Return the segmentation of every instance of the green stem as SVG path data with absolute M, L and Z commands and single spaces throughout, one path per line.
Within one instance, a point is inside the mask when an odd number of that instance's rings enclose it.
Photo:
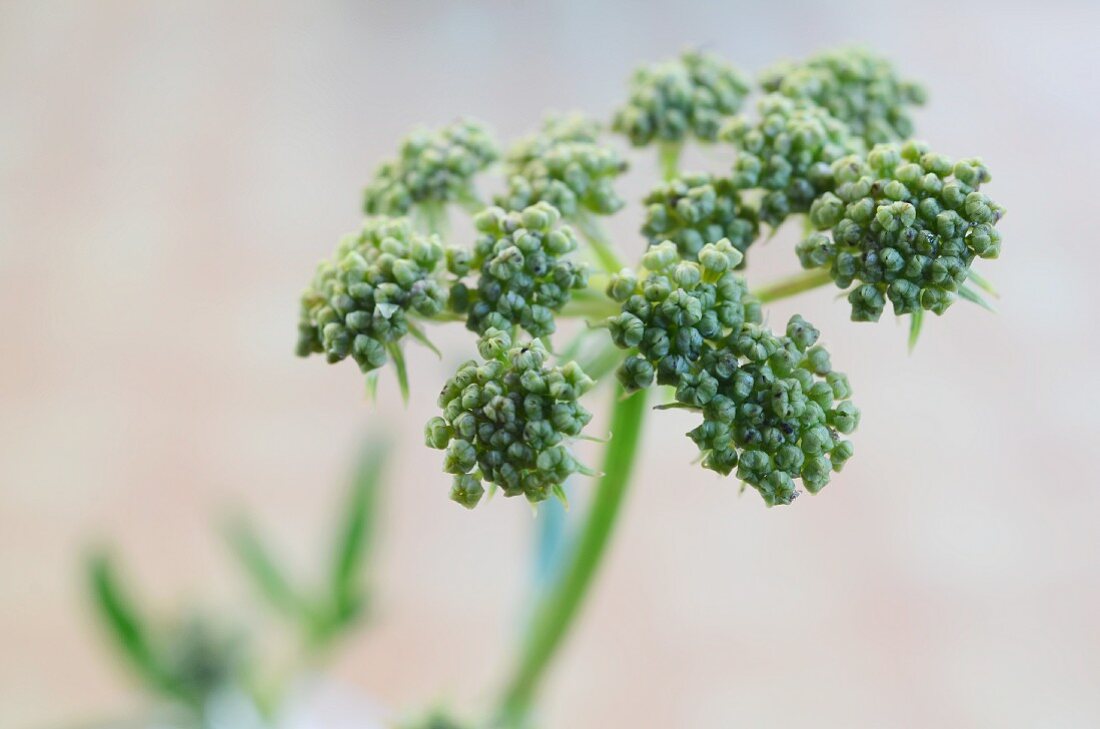
M 678 173 L 679 163 L 683 148 L 683 142 L 661 142 L 658 146 L 658 156 L 659 164 L 664 181 L 668 182 L 677 177 Z
M 775 281 L 750 292 L 763 303 L 767 303 L 793 296 L 806 291 L 826 285 L 832 282 L 830 272 L 826 269 L 812 269 Z
M 607 237 L 600 224 L 589 212 L 581 211 L 570 222 L 588 242 L 598 262 L 609 273 L 618 273 L 625 265 L 616 252 L 611 242 Z
M 591 584 L 605 550 L 629 483 L 641 435 L 646 399 L 644 390 L 625 397 L 622 387 L 616 387 L 611 423 L 612 437 L 605 449 L 603 473 L 576 544 L 556 583 L 547 591 L 536 608 L 518 666 L 502 698 L 499 715 L 500 723 L 507 727 L 519 727 L 526 717 L 545 671 L 562 643 Z

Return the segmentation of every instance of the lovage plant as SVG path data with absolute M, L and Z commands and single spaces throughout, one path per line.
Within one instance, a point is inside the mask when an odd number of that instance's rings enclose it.
M 438 413 L 426 426 L 427 446 L 440 450 L 452 500 L 471 510 L 495 492 L 533 502 L 565 497 L 564 482 L 578 474 L 595 478 L 587 512 L 553 585 L 543 595 L 491 723 L 512 727 L 527 721 L 537 687 L 592 581 L 628 486 L 649 406 L 690 410 L 698 419 L 687 435 L 700 449 L 699 465 L 757 491 L 768 506 L 790 505 L 802 490 L 816 495 L 849 463 L 860 418 L 847 377 L 834 366 L 821 331 L 799 314 L 776 330 L 765 324 L 767 304 L 820 286 L 838 286 L 855 322 L 878 322 L 888 303 L 898 317 L 908 317 L 912 345 L 928 311 L 942 316 L 958 298 L 984 305 L 989 286 L 972 268 L 977 259 L 998 257 L 1003 209 L 982 191 L 991 173 L 977 157 L 953 161 L 912 138 L 912 108 L 925 100 L 921 87 L 900 77 L 890 62 L 864 49 L 843 49 L 773 67 L 754 85 L 750 78 L 713 54 L 694 51 L 638 71 L 608 127 L 581 115 L 551 118 L 501 154 L 483 126 L 468 120 L 412 135 L 366 187 L 366 220 L 320 267 L 302 298 L 298 353 L 323 355 L 330 362 L 351 358 L 371 380 L 389 362 L 406 392 L 405 344 L 410 338 L 430 347 L 429 328 L 460 321 L 472 333 L 471 356 L 442 386 Z M 640 260 L 624 260 L 600 222 L 625 207 L 615 185 L 629 163 L 613 132 L 633 148 L 654 147 L 663 176 L 645 197 L 641 233 L 648 248 Z M 805 233 L 789 259 L 802 270 L 778 282 L 751 281 L 753 246 L 792 219 Z M 611 379 L 610 436 L 598 469 L 585 466 L 571 448 L 590 422 L 591 390 Z M 711 172 L 680 171 L 681 152 L 687 144 L 717 145 L 731 152 L 732 166 Z M 449 207 L 473 216 L 467 231 L 451 234 L 445 224 Z M 558 323 L 568 317 L 588 322 L 570 341 L 559 341 Z M 491 199 L 479 190 L 481 173 L 502 178 Z

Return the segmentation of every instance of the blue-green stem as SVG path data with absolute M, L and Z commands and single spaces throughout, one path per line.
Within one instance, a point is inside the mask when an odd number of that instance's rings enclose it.
M 536 608 L 516 669 L 502 697 L 498 718 L 501 725 L 507 727 L 522 726 L 547 668 L 563 642 L 599 567 L 630 481 L 641 435 L 646 405 L 646 392 L 642 391 L 628 396 L 617 386 L 610 425 L 612 436 L 605 449 L 603 472 L 576 543 L 556 583 L 547 589 Z

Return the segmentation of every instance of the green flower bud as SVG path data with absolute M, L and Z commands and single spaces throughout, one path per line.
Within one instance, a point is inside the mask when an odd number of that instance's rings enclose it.
M 471 474 L 461 474 L 455 476 L 450 496 L 451 500 L 468 509 L 472 509 L 478 505 L 484 493 L 484 488 L 480 480 Z

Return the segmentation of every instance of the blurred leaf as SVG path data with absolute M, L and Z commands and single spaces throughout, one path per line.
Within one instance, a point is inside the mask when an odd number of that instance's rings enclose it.
M 291 585 L 284 572 L 264 544 L 257 531 L 245 517 L 241 516 L 231 522 L 227 530 L 227 536 L 230 546 L 262 597 L 275 609 L 288 616 L 303 619 L 310 619 L 308 607 Z
M 377 504 L 389 443 L 378 439 L 371 439 L 363 449 L 355 473 L 348 501 L 342 513 L 343 521 L 335 547 L 332 575 L 333 617 L 340 623 L 349 622 L 359 612 L 363 601 L 361 572 L 370 550 L 377 521 Z
M 124 593 L 112 558 L 106 552 L 98 551 L 90 558 L 87 566 L 91 597 L 100 618 L 125 657 L 140 676 L 154 688 L 174 695 L 178 693 L 158 658 L 148 628 L 143 623 L 131 598 Z

